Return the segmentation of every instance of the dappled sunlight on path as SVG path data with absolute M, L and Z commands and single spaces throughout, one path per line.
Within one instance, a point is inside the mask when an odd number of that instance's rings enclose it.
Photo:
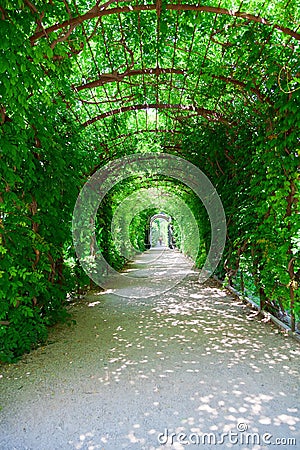
M 58 326 L 51 335 L 52 343 L 33 352 L 16 365 L 4 368 L 1 381 L 1 402 L 0 449 L 94 449 L 117 450 L 124 448 L 141 450 L 199 448 L 209 448 L 257 449 L 269 448 L 266 433 L 270 433 L 269 443 L 279 439 L 297 439 L 297 446 L 292 441 L 276 448 L 299 448 L 299 343 L 280 333 L 274 326 L 258 320 L 251 309 L 239 300 L 232 297 L 211 280 L 202 285 L 197 282 L 194 273 L 190 273 L 184 280 L 161 296 L 148 298 L 124 298 L 115 295 L 110 291 L 91 294 L 71 308 L 78 325 L 71 328 Z M 144 268 L 141 254 L 136 264 Z M 155 270 L 166 270 L 162 263 Z M 142 283 L 151 283 L 147 276 Z M 205 438 L 205 447 L 199 440 Z
M 122 276 L 122 285 L 119 280 L 112 277 L 106 284 L 106 290 L 119 296 L 130 298 L 145 298 L 160 295 L 172 288 L 188 275 L 194 274 L 197 280 L 199 274 L 194 268 L 194 264 L 192 260 L 184 257 L 179 251 L 170 250 L 169 248 L 163 246 L 161 247 L 155 247 L 138 256 L 135 261 L 128 264 L 125 269 L 121 272 Z

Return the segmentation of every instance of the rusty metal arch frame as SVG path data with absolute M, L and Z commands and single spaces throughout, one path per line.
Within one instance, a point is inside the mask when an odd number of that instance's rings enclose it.
M 230 124 L 228 120 L 223 116 L 215 111 L 206 109 L 205 108 L 195 107 L 194 105 L 172 104 L 139 104 L 119 108 L 112 110 L 106 112 L 90 119 L 82 124 L 83 127 L 86 127 L 100 120 L 111 116 L 130 111 L 146 110 L 151 109 L 155 109 L 159 110 L 166 109 L 172 109 L 184 111 L 191 111 L 206 118 L 210 121 L 222 122 L 228 124 Z
M 119 0 L 109 0 L 100 6 L 98 1 L 86 14 L 80 14 L 76 7 L 76 18 L 69 13 L 70 19 L 44 28 L 39 18 L 37 31 L 29 38 L 33 46 L 39 38 L 47 38 L 51 47 L 61 40 L 68 40 L 74 29 L 80 25 L 83 29 L 83 33 L 87 47 L 97 28 L 101 25 L 101 17 L 117 15 L 133 12 L 138 15 L 143 12 L 152 11 L 157 13 L 157 23 L 159 28 L 160 15 L 163 15 L 161 0 L 149 5 L 131 5 L 112 8 L 113 3 L 119 3 Z M 157 111 L 161 109 L 182 111 L 186 110 L 193 111 L 195 115 L 202 116 L 209 122 L 221 122 L 231 125 L 236 124 L 229 121 L 226 109 L 220 102 L 222 94 L 219 95 L 210 109 L 201 108 L 192 97 L 192 105 L 186 105 L 183 97 L 174 102 L 159 102 L 158 97 L 151 105 L 145 104 L 138 104 L 126 105 L 122 102 L 120 107 L 103 111 L 98 106 L 98 111 L 86 110 L 87 114 L 82 120 L 84 128 L 93 124 L 97 130 L 96 121 L 130 111 L 134 112 L 137 121 L 137 111 L 153 108 Z M 288 36 L 291 43 L 293 39 L 300 40 L 299 27 L 294 30 L 275 23 L 263 17 L 262 9 L 258 10 L 256 15 L 241 11 L 240 9 L 233 11 L 225 8 L 202 5 L 176 4 L 168 4 L 164 6 L 166 11 L 177 11 L 178 15 L 183 11 L 194 11 L 196 15 L 203 12 L 208 14 L 215 15 L 215 20 L 219 14 L 234 18 L 233 25 L 252 23 L 252 29 L 257 24 L 268 27 L 268 33 L 270 38 L 276 30 Z M 71 86 L 77 92 L 102 86 L 104 95 L 107 99 L 108 104 L 118 100 L 114 98 L 110 99 L 106 87 L 107 83 L 116 83 L 118 90 L 120 85 L 127 83 L 130 88 L 137 85 L 126 82 L 127 77 L 151 75 L 150 83 L 156 76 L 156 88 L 158 88 L 160 74 L 170 74 L 170 89 L 172 89 L 172 79 L 173 73 L 185 77 L 190 74 L 188 65 L 186 69 L 173 67 L 162 68 L 158 67 L 134 69 L 130 67 L 122 73 L 99 73 L 99 68 L 95 65 L 98 72 L 98 78 L 82 85 L 77 84 Z M 240 80 L 233 74 L 225 74 L 202 73 L 211 77 L 211 80 L 219 80 L 236 87 L 241 94 L 248 98 L 247 102 L 251 103 L 256 101 L 265 102 L 274 107 L 272 100 L 265 95 L 256 84 L 249 84 L 249 80 Z M 83 27 L 84 22 L 93 19 L 97 19 L 92 35 L 88 37 Z M 49 33 L 61 30 L 61 38 L 54 37 L 52 44 Z M 95 91 L 91 91 L 91 96 L 96 100 L 91 103 L 99 106 L 95 96 Z M 197 73 L 198 79 L 195 90 L 202 74 L 201 68 Z M 110 123 L 105 120 L 103 122 L 106 128 L 110 127 Z M 31 1 L 24 0 L 31 10 Z M 188 89 L 183 86 L 178 88 L 182 92 Z M 207 49 L 210 44 L 212 35 L 208 38 Z M 262 45 L 262 49 L 268 42 L 269 36 Z M 83 97 L 79 101 L 90 103 Z M 281 45 L 284 49 L 285 43 L 282 39 Z M 38 17 L 38 10 L 32 11 Z M 234 91 L 230 89 L 230 95 L 234 95 Z M 132 1 L 123 0 L 124 3 Z M 146 128 L 147 126 L 147 113 L 146 115 Z M 96 112 L 100 113 L 93 117 Z M 74 53 L 76 60 L 78 56 Z M 173 121 L 177 118 L 171 117 Z M 291 46 L 295 48 L 293 42 Z M 105 99 L 102 103 L 106 103 Z M 137 130 L 139 126 L 137 122 Z M 92 50 L 90 49 L 93 58 Z
M 132 70 L 123 73 L 109 74 L 102 74 L 100 78 L 85 84 L 78 86 L 72 88 L 77 92 L 79 92 L 86 89 L 90 89 L 103 86 L 105 84 L 116 82 L 122 82 L 124 78 L 142 75 L 152 75 L 157 76 L 161 74 L 177 74 L 184 75 L 187 73 L 183 69 L 167 68 L 146 68 L 142 69 Z M 210 74 L 211 78 L 226 82 L 252 92 L 261 101 L 265 101 L 271 105 L 274 103 L 268 97 L 263 95 L 257 87 L 253 87 L 247 88 L 247 84 L 239 80 L 224 76 L 220 75 Z
M 49 33 L 54 32 L 66 27 L 69 27 L 73 30 L 76 26 L 81 24 L 87 20 L 93 19 L 115 14 L 148 11 L 157 11 L 160 16 L 161 10 L 161 1 L 151 5 L 134 5 L 118 7 L 107 9 L 106 8 L 111 2 L 109 0 L 108 4 L 100 5 L 96 5 L 83 15 L 72 18 L 61 23 L 57 23 L 33 34 L 30 38 L 32 45 L 37 40 L 43 37 L 48 37 Z M 266 19 L 246 12 L 230 10 L 225 8 L 200 5 L 176 4 L 167 4 L 165 7 L 167 11 L 191 11 L 212 13 L 218 15 L 226 15 L 239 18 L 258 23 L 271 27 L 300 41 L 300 34 L 290 28 L 281 26 L 273 23 Z
M 165 129 L 159 128 L 161 129 L 142 129 L 130 132 L 125 134 L 121 134 L 111 139 L 109 139 L 109 146 L 107 142 L 103 141 L 99 143 L 99 146 L 108 149 L 114 147 L 119 140 L 123 140 L 124 142 L 128 139 L 133 137 L 134 136 L 142 134 L 152 133 L 156 134 L 160 133 L 161 134 L 181 135 L 183 133 L 179 130 L 173 129 Z M 181 148 L 177 145 L 175 145 L 171 147 L 173 148 L 177 148 L 177 149 Z M 166 147 L 167 149 L 167 146 L 163 146 Z

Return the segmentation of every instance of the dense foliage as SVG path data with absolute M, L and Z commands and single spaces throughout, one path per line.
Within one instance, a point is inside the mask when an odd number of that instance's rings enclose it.
M 299 82 L 299 33 L 300 11 L 295 0 L 258 2 L 254 0 L 210 0 L 201 6 L 189 0 L 179 4 L 145 1 L 129 2 L 53 1 L 3 0 L 0 7 L 0 176 L 0 361 L 11 361 L 47 338 L 47 326 L 68 318 L 65 307 L 67 295 L 87 283 L 87 278 L 77 264 L 72 243 L 71 228 L 72 213 L 78 193 L 90 174 L 109 161 L 130 153 L 165 152 L 181 156 L 196 165 L 209 177 L 221 197 L 227 218 L 228 236 L 223 259 L 218 269 L 219 276 L 242 289 L 248 289 L 260 297 L 260 307 L 289 318 L 293 331 L 300 314 L 299 158 L 300 89 Z M 99 210 L 96 224 L 98 244 L 106 259 L 114 268 L 119 269 L 126 263 L 122 239 L 112 239 L 111 222 L 118 205 L 137 190 L 158 188 L 171 198 L 163 206 L 166 213 L 171 215 L 172 193 L 184 201 L 199 224 L 200 248 L 194 256 L 194 232 L 185 216 L 178 212 L 174 225 L 178 246 L 201 266 L 210 244 L 210 225 L 204 208 L 196 197 L 185 187 L 166 177 L 136 178 L 119 184 L 106 197 Z M 128 210 L 129 234 L 133 248 L 144 251 L 151 216 L 159 212 L 161 205 L 151 205 L 131 218 Z

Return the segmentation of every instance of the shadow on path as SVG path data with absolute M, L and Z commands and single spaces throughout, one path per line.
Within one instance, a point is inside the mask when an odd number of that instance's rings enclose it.
M 77 323 L 76 327 L 56 326 L 51 335 L 52 344 L 34 351 L 17 364 L 4 367 L 0 378 L 1 399 L 0 450 L 25 449 L 49 450 L 60 449 L 119 450 L 124 448 L 140 450 L 202 448 L 265 449 L 269 448 L 300 449 L 299 420 L 299 345 L 270 324 L 257 320 L 253 311 L 210 281 L 201 286 L 196 280 L 195 272 L 190 268 L 186 278 L 170 290 L 156 297 L 136 298 L 121 297 L 123 286 L 114 286 L 110 291 L 91 294 L 71 308 Z M 174 253 L 168 251 L 159 259 L 153 259 L 153 251 L 142 255 L 128 269 L 134 272 L 141 289 L 148 289 L 154 278 L 164 278 Z M 178 274 L 187 267 L 182 259 L 182 265 L 176 267 Z M 282 439 L 281 445 L 274 445 L 277 439 Z

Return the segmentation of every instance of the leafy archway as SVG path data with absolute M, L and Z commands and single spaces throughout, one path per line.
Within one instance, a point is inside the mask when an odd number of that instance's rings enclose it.
M 296 0 L 258 2 L 254 0 L 218 0 L 197 4 L 190 0 L 178 3 L 155 1 L 111 1 L 55 0 L 47 2 L 39 0 L 4 0 L 0 9 L 0 67 L 1 179 L 0 202 L 1 253 L 0 358 L 9 360 L 29 350 L 33 343 L 45 338 L 47 326 L 65 317 L 65 295 L 74 289 L 75 280 L 87 283 L 73 257 L 70 221 L 78 192 L 90 174 L 109 161 L 130 153 L 156 151 L 179 155 L 201 168 L 213 182 L 224 204 L 227 219 L 228 237 L 223 261 L 218 270 L 219 276 L 243 286 L 248 278 L 254 280 L 254 290 L 259 293 L 262 307 L 290 315 L 292 331 L 299 316 L 299 130 L 299 82 L 300 12 Z M 185 188 L 168 179 L 154 176 L 149 179 L 135 179 L 121 185 L 105 199 L 97 218 L 98 238 L 101 249 L 117 268 L 124 263 L 107 231 L 118 201 L 138 189 L 158 185 L 165 190 L 176 190 L 197 217 L 206 252 L 210 242 L 210 229 L 204 208 Z
M 158 243 L 158 241 L 160 245 L 164 244 L 164 246 L 168 246 L 168 223 L 171 222 L 171 217 L 165 213 L 161 212 L 156 214 L 150 218 L 150 243 L 151 247 L 156 247 Z

